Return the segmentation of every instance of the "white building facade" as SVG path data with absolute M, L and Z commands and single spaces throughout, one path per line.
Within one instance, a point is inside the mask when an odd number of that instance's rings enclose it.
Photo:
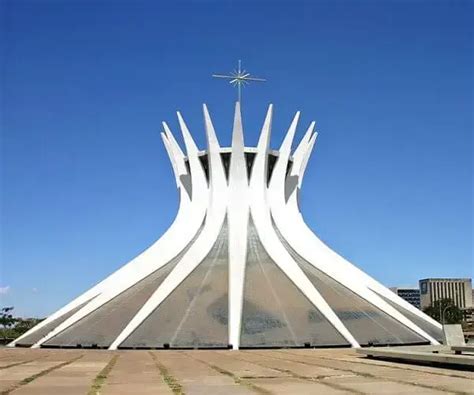
M 298 205 L 298 196 L 307 164 L 317 136 L 312 122 L 294 151 L 292 147 L 299 117 L 296 113 L 279 151 L 270 150 L 270 141 L 273 107 L 268 108 L 257 147 L 245 147 L 240 105 L 236 103 L 231 147 L 221 149 L 206 105 L 204 111 L 207 146 L 203 152 L 198 149 L 182 117 L 177 113 L 185 147 L 184 153 L 165 122 L 162 138 L 172 164 L 180 197 L 179 211 L 172 225 L 163 236 L 139 256 L 56 312 L 10 345 L 28 347 L 82 347 L 115 349 L 164 348 L 232 348 L 291 347 L 356 347 L 369 345 L 438 343 L 442 336 L 441 325 L 395 294 L 333 251 L 318 238 L 305 223 Z
M 427 278 L 419 281 L 421 297 L 421 308 L 424 309 L 432 305 L 436 301 L 445 299 L 449 299 L 460 309 L 473 308 L 472 291 L 472 280 L 469 278 Z

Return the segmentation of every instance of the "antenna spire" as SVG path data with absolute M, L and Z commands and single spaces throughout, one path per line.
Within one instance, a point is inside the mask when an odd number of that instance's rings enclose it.
M 238 69 L 233 71 L 229 75 L 219 74 L 213 74 L 212 77 L 226 79 L 230 79 L 229 83 L 235 87 L 237 87 L 238 102 L 241 103 L 241 90 L 242 86 L 248 85 L 252 81 L 260 82 L 264 82 L 267 80 L 260 78 L 252 77 L 246 70 L 242 70 L 241 65 L 241 60 L 238 60 Z

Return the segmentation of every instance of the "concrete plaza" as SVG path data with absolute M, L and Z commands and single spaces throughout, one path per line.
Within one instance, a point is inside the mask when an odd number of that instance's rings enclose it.
M 0 350 L 0 394 L 28 395 L 51 394 L 59 395 L 92 394 L 136 395 L 143 394 L 226 394 L 386 394 L 459 394 L 474 393 L 474 372 L 470 372 L 373 360 L 359 356 L 351 349 L 219 351 L 194 350 L 190 351 L 114 351 L 90 350 L 4 349 Z

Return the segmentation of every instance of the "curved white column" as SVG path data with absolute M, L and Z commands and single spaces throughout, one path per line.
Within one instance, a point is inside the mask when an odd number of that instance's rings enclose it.
M 247 166 L 244 151 L 244 141 L 240 105 L 238 101 L 235 106 L 234 124 L 233 126 L 231 159 L 229 173 L 229 200 L 227 213 L 229 226 L 229 341 L 232 345 L 233 349 L 238 349 L 240 345 L 241 321 L 243 301 L 245 272 L 247 253 L 247 241 L 249 210 L 248 185 Z
M 205 224 L 200 234 L 176 266 L 114 341 L 108 349 L 115 350 L 139 327 L 171 293 L 175 288 L 179 286 L 187 277 L 203 260 L 208 254 L 216 241 L 221 230 L 225 218 L 226 210 L 227 187 L 224 170 L 220 155 L 220 149 L 215 132 L 206 107 L 204 106 L 205 125 L 208 144 L 209 176 L 209 193 L 202 196 L 208 196 L 208 204 Z M 197 149 L 193 156 L 193 160 L 196 164 L 197 155 Z M 185 140 L 190 136 L 185 136 Z
M 388 314 L 393 318 L 434 344 L 439 343 L 402 314 L 392 307 L 366 286 L 367 275 L 361 276 L 359 271 L 353 270 L 354 266 L 342 258 L 323 243 L 319 239 L 307 226 L 303 220 L 297 204 L 296 193 L 292 195 L 286 204 L 283 191 L 285 183 L 285 176 L 281 170 L 287 166 L 288 155 L 281 153 L 274 170 L 278 170 L 269 188 L 271 210 L 276 226 L 289 245 L 305 260 L 370 303 Z M 301 151 L 295 156 L 296 162 L 290 172 L 290 177 L 299 176 L 299 186 L 307 164 L 308 159 L 314 144 L 315 134 L 307 145 L 307 152 L 302 156 Z M 293 138 L 292 134 L 288 136 L 289 140 Z M 296 167 L 300 163 L 299 169 Z
M 343 257 L 339 256 L 341 260 L 342 270 L 355 274 L 359 280 L 363 282 L 368 288 L 389 300 L 398 306 L 408 311 L 439 329 L 442 329 L 442 325 L 403 299 L 399 297 L 379 282 L 364 272 L 356 266 L 347 261 Z M 308 135 L 312 129 L 310 125 L 310 128 L 301 141 L 293 156 L 293 167 L 290 173 L 290 177 L 298 177 L 298 187 L 300 187 L 303 179 L 307 163 L 312 151 L 317 133 L 311 139 Z M 287 214 L 292 217 L 294 213 L 298 213 L 298 217 L 301 225 L 308 229 L 305 231 L 310 233 L 317 238 L 318 242 L 324 244 L 312 231 L 306 224 L 298 206 L 297 194 L 295 189 L 295 193 L 291 195 L 287 203 L 287 209 L 291 211 Z M 314 127 L 314 123 L 311 125 Z
M 166 136 L 169 141 L 171 147 L 175 156 L 179 158 L 184 158 L 185 156 L 181 148 L 177 142 L 169 127 L 166 122 L 162 122 L 163 129 Z M 183 173 L 185 173 L 185 170 L 183 170 Z
M 32 348 L 36 348 L 94 311 L 169 262 L 186 248 L 199 230 L 203 222 L 207 203 L 201 196 L 206 193 L 206 182 L 204 172 L 196 171 L 193 178 L 196 182 L 198 191 L 195 195 L 195 199 L 191 201 L 187 192 L 181 181 L 183 175 L 187 175 L 187 170 L 184 164 L 184 157 L 181 151 L 173 148 L 166 135 L 163 140 L 174 170 L 176 181 L 179 186 L 180 204 L 177 215 L 173 223 L 160 239 L 149 248 L 125 266 L 113 274 L 101 287 L 101 293 L 78 311 L 59 325 L 36 343 Z M 195 154 L 197 161 L 199 161 L 196 147 Z M 192 152 L 196 145 L 190 144 Z M 166 134 L 172 134 L 168 129 Z
M 101 282 L 49 317 L 9 345 L 13 346 L 24 338 L 75 309 L 79 310 L 32 346 L 37 347 L 59 334 L 171 261 L 181 253 L 179 262 L 112 343 L 110 349 L 117 349 L 206 258 L 217 240 L 227 215 L 228 229 L 229 293 L 228 297 L 229 323 L 229 343 L 237 350 L 240 345 L 240 339 L 248 242 L 248 220 L 251 215 L 260 240 L 268 255 L 302 293 L 352 346 L 359 347 L 358 343 L 300 267 L 290 247 L 304 260 L 399 322 L 434 344 L 439 343 L 390 304 L 388 300 L 438 328 L 440 325 L 326 246 L 305 223 L 298 205 L 298 195 L 307 164 L 317 137 L 312 122 L 291 157 L 291 151 L 300 113 L 296 114 L 281 145 L 279 153 L 269 150 L 273 106 L 269 106 L 257 148 L 245 148 L 240 103 L 236 102 L 231 147 L 221 149 L 207 107 L 203 106 L 207 145 L 205 153 L 199 151 L 180 113 L 177 113 L 186 149 L 186 156 L 174 137 L 168 125 L 164 122 L 161 136 L 172 165 L 180 198 L 179 210 L 173 224 L 163 236 L 144 252 Z M 278 157 L 269 184 L 267 178 L 268 156 L 269 152 Z M 256 153 L 249 183 L 245 152 Z M 222 152 L 231 153 L 228 181 L 221 156 Z M 209 175 L 207 179 L 199 156 L 207 154 Z M 293 162 L 287 175 L 288 161 Z
M 253 165 L 250 183 L 250 206 L 251 214 L 261 242 L 266 251 L 272 259 L 296 286 L 310 301 L 342 336 L 354 347 L 359 347 L 358 343 L 313 285 L 299 266 L 294 260 L 280 241 L 272 225 L 270 211 L 267 199 L 267 177 L 268 155 L 269 144 L 271 128 L 272 110 L 272 105 L 270 105 L 257 147 L 257 154 Z
M 335 254 L 341 259 L 341 264 L 344 265 L 344 270 L 355 272 L 359 278 L 364 279 L 368 288 L 390 300 L 393 303 L 407 310 L 421 319 L 442 330 L 442 325 L 409 303 L 405 300 L 401 298 L 379 282 L 335 252 L 323 243 L 311 230 L 306 224 L 302 215 L 300 215 L 300 220 L 302 221 L 308 232 L 312 233 L 319 241 L 322 244 Z M 299 184 L 301 187 L 301 184 L 309 157 L 314 146 L 309 145 L 307 154 L 304 156 L 300 170 Z M 431 338 L 430 338 L 433 344 L 439 344 L 435 339 L 434 343 Z
M 122 279 L 130 276 L 130 273 L 136 270 L 137 257 L 113 273 L 84 293 L 48 317 L 36 326 L 19 337 L 8 345 L 13 347 L 24 338 L 33 334 L 40 329 L 66 314 L 81 305 L 91 300 L 111 287 L 115 287 L 116 282 Z M 172 136 L 173 142 L 177 145 L 176 141 L 172 135 L 167 125 L 163 124 L 166 134 L 162 133 L 161 135 L 173 169 L 178 188 L 180 188 L 179 177 L 187 171 L 183 162 L 184 156 L 181 150 L 175 147 L 173 151 L 168 138 Z M 177 218 L 184 216 L 183 212 L 187 211 L 186 208 L 189 204 L 189 198 L 183 195 L 181 188 L 180 192 L 180 206 L 175 220 L 168 231 L 174 232 L 170 229 L 178 226 L 181 221 Z M 46 337 L 37 342 L 38 345 L 45 341 Z M 149 249 L 155 249 L 157 241 Z

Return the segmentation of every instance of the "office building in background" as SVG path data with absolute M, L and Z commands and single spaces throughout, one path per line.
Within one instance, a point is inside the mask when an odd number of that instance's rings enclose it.
M 421 309 L 428 307 L 436 301 L 442 299 L 451 299 L 457 307 L 464 309 L 472 307 L 472 280 L 469 278 L 428 278 L 419 280 Z
M 419 288 L 415 287 L 391 287 L 390 289 L 400 297 L 419 309 L 420 309 L 420 292 Z

